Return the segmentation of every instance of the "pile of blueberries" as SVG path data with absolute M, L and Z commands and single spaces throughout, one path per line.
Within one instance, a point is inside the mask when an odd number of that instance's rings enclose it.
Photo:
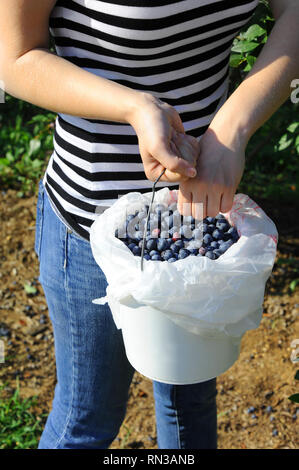
M 220 213 L 215 217 L 207 217 L 200 221 L 196 220 L 191 216 L 181 216 L 175 202 L 168 207 L 162 204 L 157 204 L 152 209 L 147 223 L 146 236 L 144 242 L 144 259 L 156 261 L 166 261 L 171 263 L 189 256 L 205 256 L 211 260 L 215 260 L 221 256 L 230 246 L 238 241 L 239 237 L 238 233 L 235 227 L 231 226 L 226 218 Z M 146 205 L 143 209 L 127 216 L 124 226 L 117 228 L 115 232 L 115 236 L 124 242 L 135 256 L 141 256 L 144 232 L 149 206 Z

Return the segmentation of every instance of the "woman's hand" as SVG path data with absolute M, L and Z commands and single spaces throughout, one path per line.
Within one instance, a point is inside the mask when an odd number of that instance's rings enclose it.
M 137 135 L 141 157 L 144 165 L 144 169 L 146 176 L 149 180 L 154 181 L 161 173 L 164 168 L 166 168 L 165 174 L 161 177 L 161 181 L 176 182 L 183 181 L 193 177 L 196 175 L 195 167 L 198 155 L 199 147 L 198 141 L 193 137 L 186 134 L 182 122 L 178 113 L 174 108 L 149 94 L 144 93 L 142 96 L 141 104 L 135 108 L 133 113 L 128 117 L 128 121 L 133 127 Z
M 208 216 L 214 217 L 220 212 L 225 213 L 231 209 L 234 195 L 242 177 L 245 161 L 245 144 L 240 137 L 231 133 L 229 129 L 217 129 L 210 126 L 201 139 L 199 143 L 199 156 L 197 164 L 197 177 L 180 183 L 178 198 L 178 209 L 181 214 L 186 215 L 191 215 L 199 220 Z

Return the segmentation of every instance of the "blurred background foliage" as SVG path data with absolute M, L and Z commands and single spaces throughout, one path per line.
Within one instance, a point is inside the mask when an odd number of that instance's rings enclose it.
M 293 104 L 289 98 L 280 108 L 252 137 L 247 147 L 246 156 L 246 167 L 238 192 L 244 192 L 254 198 L 269 199 L 273 201 L 290 202 L 298 201 L 299 191 L 298 157 L 299 153 L 299 123 L 298 116 L 299 104 Z M 53 147 L 53 128 L 56 115 L 52 113 L 10 96 L 6 94 L 5 103 L 0 105 L 0 185 L 2 189 L 13 188 L 17 190 L 20 197 L 32 195 L 37 189 L 36 183 L 43 174 Z M 274 21 L 266 0 L 261 0 L 251 20 L 235 39 L 233 44 L 230 61 L 230 93 L 239 85 L 253 65 L 267 38 L 273 26 Z

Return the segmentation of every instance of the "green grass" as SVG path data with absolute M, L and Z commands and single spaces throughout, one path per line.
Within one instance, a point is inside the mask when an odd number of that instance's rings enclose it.
M 0 449 L 33 449 L 37 448 L 39 439 L 43 429 L 43 422 L 46 415 L 36 416 L 32 410 L 38 397 L 34 396 L 23 400 L 20 396 L 19 384 L 17 380 L 17 387 L 11 397 L 5 398 L 2 397 L 4 389 L 6 385 L 0 386 Z

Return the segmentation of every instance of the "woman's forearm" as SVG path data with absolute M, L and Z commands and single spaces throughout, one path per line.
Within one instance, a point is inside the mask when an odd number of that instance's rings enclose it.
M 128 122 L 130 114 L 143 99 L 145 94 L 119 84 L 86 71 L 45 49 L 33 49 L 14 61 L 7 61 L 2 66 L 1 78 L 5 86 L 5 91 L 14 96 L 51 111 L 58 113 L 68 114 L 89 119 L 100 119 L 121 122 Z
M 222 132 L 229 134 L 229 140 L 239 139 L 241 145 L 245 146 L 252 135 L 281 105 L 289 97 L 291 90 L 290 85 L 293 79 L 299 77 L 298 49 L 299 45 L 299 5 L 295 7 L 288 8 L 283 12 L 276 22 L 267 41 L 260 54 L 255 64 L 246 78 L 232 94 L 216 115 L 210 126 L 211 129 L 217 129 L 217 133 L 220 139 Z

